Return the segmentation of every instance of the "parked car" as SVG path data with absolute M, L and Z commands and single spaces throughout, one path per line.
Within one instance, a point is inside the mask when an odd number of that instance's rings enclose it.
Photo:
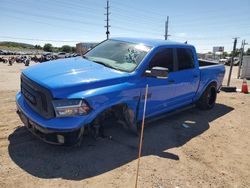
M 7 63 L 8 63 L 8 58 L 2 57 L 0 57 L 0 62 Z
M 57 54 L 57 58 L 60 59 L 65 58 L 67 54 L 65 52 L 61 52 Z
M 70 56 L 72 57 L 76 57 L 80 56 L 80 54 L 74 53 Z
M 240 61 L 239 57 L 234 57 L 233 65 L 236 66 L 240 65 L 239 64 L 239 60 Z
M 21 75 L 21 91 L 16 94 L 17 112 L 21 119 L 28 129 L 40 138 L 49 143 L 65 145 L 69 145 L 80 143 L 84 132 L 89 129 L 96 137 L 101 134 L 104 126 L 103 122 L 109 117 L 113 118 L 127 129 L 135 133 L 139 132 L 142 119 L 143 105 L 145 94 L 145 88 L 148 83 L 149 88 L 146 113 L 146 122 L 151 119 L 157 118 L 171 112 L 191 106 L 196 105 L 200 108 L 205 110 L 212 109 L 215 105 L 217 93 L 220 89 L 225 71 L 224 65 L 207 61 L 198 60 L 194 46 L 188 44 L 171 42 L 162 40 L 115 38 L 103 42 L 96 46 L 81 58 L 73 58 L 56 60 L 52 63 L 40 64 L 31 67 L 24 70 Z
M 228 59 L 222 58 L 223 59 L 219 59 L 219 63 L 224 64 L 226 64 L 228 61 Z
M 224 64 L 227 65 L 229 65 L 230 66 L 232 58 L 233 57 L 226 57 L 225 60 Z M 239 57 L 234 57 L 233 61 L 233 65 L 235 66 L 239 65 Z
M 50 61 L 56 59 L 57 59 L 55 54 L 51 52 L 45 52 L 47 53 L 43 53 L 40 58 L 40 59 L 37 60 L 42 63 L 43 62 Z
M 3 50 L 2 49 L 0 55 L 9 55 L 8 52 L 9 51 Z

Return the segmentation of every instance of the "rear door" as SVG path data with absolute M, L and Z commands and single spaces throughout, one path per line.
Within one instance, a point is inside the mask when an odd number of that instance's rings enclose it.
M 198 67 L 198 63 L 194 63 L 198 60 L 194 57 L 195 50 L 194 52 L 192 48 L 175 48 L 174 52 L 175 54 L 175 59 L 177 66 L 177 70 L 175 73 L 174 86 L 175 86 L 174 90 L 175 94 L 174 101 L 174 106 L 177 107 L 183 106 L 189 104 L 191 104 L 196 93 L 199 84 L 200 76 L 200 72 Z

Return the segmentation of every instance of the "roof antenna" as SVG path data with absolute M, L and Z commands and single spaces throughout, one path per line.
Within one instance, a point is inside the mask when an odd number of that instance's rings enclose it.
M 183 42 L 186 44 L 189 42 L 187 41 Z

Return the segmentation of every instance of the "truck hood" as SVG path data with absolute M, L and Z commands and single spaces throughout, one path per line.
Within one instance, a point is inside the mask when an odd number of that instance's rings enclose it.
M 43 86 L 51 90 L 52 94 L 60 91 L 64 93 L 68 89 L 74 90 L 83 89 L 85 90 L 109 85 L 123 82 L 125 78 L 127 80 L 131 74 L 129 73 L 118 71 L 79 57 L 76 58 L 72 58 L 56 60 L 38 64 L 24 70 L 22 73 L 30 79 Z

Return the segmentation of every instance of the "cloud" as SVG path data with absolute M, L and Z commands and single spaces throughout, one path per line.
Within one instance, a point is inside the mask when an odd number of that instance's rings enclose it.
M 175 36 L 178 37 L 187 37 L 187 33 L 183 32 L 179 33 L 176 33 Z

